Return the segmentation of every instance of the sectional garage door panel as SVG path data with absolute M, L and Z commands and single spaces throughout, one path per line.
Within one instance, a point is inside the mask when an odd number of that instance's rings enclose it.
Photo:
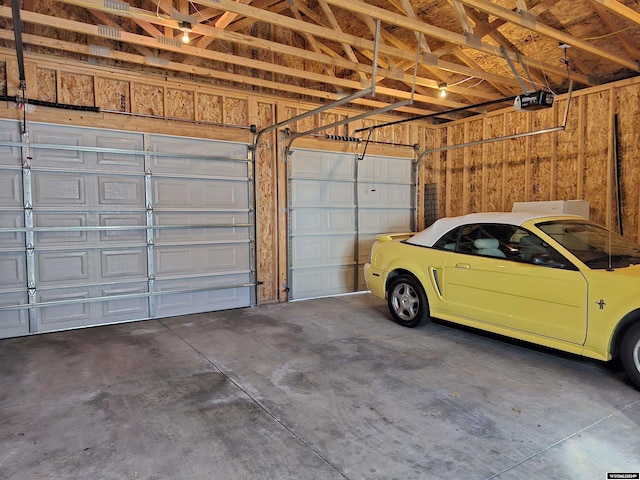
M 252 249 L 253 229 L 251 225 L 249 169 L 246 162 L 219 161 L 215 158 L 247 158 L 246 145 L 190 139 L 177 139 L 161 136 L 151 136 L 149 140 L 150 149 L 155 152 L 176 153 L 187 156 L 179 159 L 164 155 L 153 157 L 151 161 L 153 171 L 152 186 L 155 225 L 163 227 L 155 231 L 154 246 L 155 291 L 160 294 L 155 308 L 158 317 L 251 305 L 253 256 Z M 203 159 L 203 152 L 212 157 Z M 179 224 L 182 228 L 170 228 Z
M 254 225 L 251 204 L 251 171 L 246 145 L 226 142 L 43 124 L 31 125 L 31 167 L 22 169 L 20 149 L 7 144 L 19 142 L 19 123 L 4 122 L 0 128 L 0 182 L 0 267 L 0 337 L 11 336 L 246 306 L 254 303 Z
M 293 300 L 361 291 L 367 289 L 361 272 L 375 237 L 378 233 L 411 231 L 413 215 L 413 187 L 411 158 L 368 157 L 359 161 L 354 154 L 301 150 L 293 151 L 288 164 L 289 187 L 289 298 Z
M 24 309 L 2 309 L 28 304 L 28 297 L 26 287 L 26 263 L 25 234 L 19 230 L 24 228 L 23 189 L 21 150 L 17 147 L 9 145 L 20 141 L 20 132 L 18 122 L 0 121 L 0 143 L 5 144 L 0 146 L 0 338 L 4 337 L 22 335 L 29 332 L 29 323 L 28 312 Z
M 144 231 L 125 228 L 145 225 L 145 188 L 143 172 L 143 156 L 126 156 L 119 161 L 115 153 L 46 149 L 34 150 L 31 175 L 33 210 L 36 301 L 40 306 L 35 317 L 35 331 L 43 332 L 150 317 L 148 303 L 144 295 L 148 292 L 147 249 Z M 63 145 L 123 147 L 117 141 L 96 130 L 83 130 L 73 131 L 68 127 L 38 125 L 34 130 L 34 138 L 39 143 L 53 144 L 56 140 Z M 125 143 L 127 148 L 142 148 L 142 142 L 133 142 L 130 137 Z M 98 226 L 122 227 L 121 230 L 91 230 Z M 114 298 L 136 294 L 135 298 L 118 300 Z M 114 297 L 112 300 L 93 301 L 104 297 Z M 124 168 L 116 174 L 107 172 Z

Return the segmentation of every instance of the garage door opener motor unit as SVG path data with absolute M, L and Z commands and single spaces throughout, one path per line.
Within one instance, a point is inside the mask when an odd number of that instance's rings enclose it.
M 536 110 L 553 107 L 555 95 L 551 92 L 540 90 L 538 91 L 519 95 L 515 98 L 514 107 L 516 111 L 525 110 Z

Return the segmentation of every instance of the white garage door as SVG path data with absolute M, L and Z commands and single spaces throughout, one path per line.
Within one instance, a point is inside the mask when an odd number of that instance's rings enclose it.
M 413 194 L 412 159 L 368 155 L 362 160 L 358 160 L 356 155 L 322 151 L 294 150 L 288 162 L 289 236 L 289 299 L 293 300 L 361 291 L 366 289 L 363 274 L 363 265 L 367 261 L 371 245 L 378 233 L 411 231 L 413 224 Z
M 0 338 L 10 336 L 246 306 L 254 304 L 254 229 L 252 201 L 252 169 L 245 144 L 35 123 L 30 125 L 30 149 L 21 146 L 18 122 L 1 121 L 0 134 Z M 31 157 L 24 169 L 23 158 Z

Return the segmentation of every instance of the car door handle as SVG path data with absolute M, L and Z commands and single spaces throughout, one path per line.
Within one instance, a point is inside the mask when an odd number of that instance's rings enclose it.
M 470 264 L 466 263 L 458 263 L 454 266 L 457 268 L 465 269 L 469 269 L 471 268 Z

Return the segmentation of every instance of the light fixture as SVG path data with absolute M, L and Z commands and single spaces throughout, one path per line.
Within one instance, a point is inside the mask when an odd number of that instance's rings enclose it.
M 438 87 L 440 91 L 440 97 L 444 98 L 447 94 L 447 87 L 448 87 L 447 83 L 442 82 L 441 84 L 440 82 Z
M 186 44 L 188 44 L 190 40 L 189 35 L 190 32 L 192 32 L 192 24 L 186 21 L 184 21 L 180 23 L 180 28 L 179 28 L 183 33 L 182 42 Z

